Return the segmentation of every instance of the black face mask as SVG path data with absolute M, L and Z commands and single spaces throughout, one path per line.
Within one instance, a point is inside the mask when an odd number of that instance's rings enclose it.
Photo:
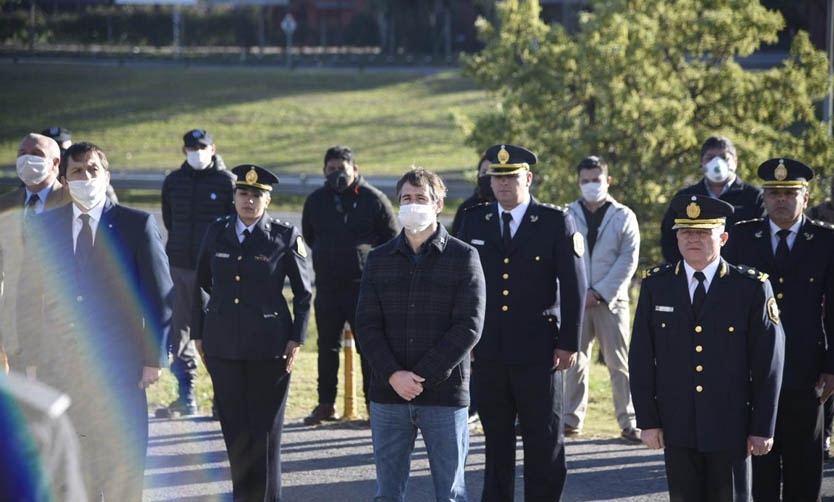
M 478 177 L 477 182 L 477 188 L 479 196 L 482 200 L 489 201 L 494 200 L 494 194 L 491 187 L 491 176 L 487 175 Z
M 343 171 L 336 171 L 326 176 L 327 182 L 333 190 L 338 192 L 342 192 L 348 187 L 349 183 L 349 179 L 347 174 Z

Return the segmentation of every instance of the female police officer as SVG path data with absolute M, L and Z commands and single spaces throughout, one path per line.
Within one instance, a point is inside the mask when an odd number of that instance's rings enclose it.
M 212 379 L 216 404 L 231 466 L 234 500 L 271 501 L 280 499 L 280 445 L 285 406 L 291 370 L 300 346 L 305 338 L 311 303 L 311 292 L 308 254 L 301 234 L 294 226 L 272 219 L 266 212 L 273 184 L 278 184 L 278 177 L 257 165 L 240 165 L 232 169 L 237 176 L 234 198 L 236 214 L 210 224 L 205 235 L 197 267 L 198 290 L 210 296 L 204 309 L 195 315 L 196 344 Z M 286 276 L 290 280 L 293 296 L 293 318 L 282 293 Z

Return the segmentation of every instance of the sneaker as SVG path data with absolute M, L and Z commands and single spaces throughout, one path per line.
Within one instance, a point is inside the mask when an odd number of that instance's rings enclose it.
M 637 428 L 633 427 L 629 427 L 622 430 L 621 434 L 621 438 L 631 443 L 642 443 L 641 434 L 641 430 Z
M 317 425 L 324 421 L 336 421 L 340 419 L 333 404 L 325 404 L 321 403 L 315 407 L 311 414 L 304 418 L 304 425 Z
M 566 424 L 564 426 L 564 436 L 567 437 L 576 437 L 581 435 L 582 431 L 580 427 L 576 427 Z
M 155 413 L 156 418 L 174 418 L 188 416 L 192 416 L 197 414 L 197 407 L 195 401 L 188 401 L 180 399 L 177 399 L 164 408 L 157 409 Z

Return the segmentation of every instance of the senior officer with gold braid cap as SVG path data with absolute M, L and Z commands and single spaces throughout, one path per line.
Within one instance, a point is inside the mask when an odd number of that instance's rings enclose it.
M 731 238 L 724 255 L 727 259 L 750 265 L 770 274 L 779 308 L 783 318 L 786 341 L 784 377 L 780 396 L 774 448 L 768 456 L 753 459 L 753 493 L 756 500 L 779 501 L 781 480 L 782 501 L 820 500 L 823 463 L 822 402 L 834 392 L 834 352 L 831 347 L 834 334 L 834 230 L 827 224 L 809 219 L 804 215 L 809 198 L 807 186 L 814 176 L 813 170 L 802 162 L 787 158 L 773 158 L 761 164 L 757 172 L 762 182 L 767 217 L 738 223 L 732 230 Z
M 312 296 L 308 252 L 300 231 L 292 225 L 272 218 L 265 212 L 271 198 L 272 186 L 280 181 L 275 175 L 260 166 L 245 164 L 231 169 L 237 177 L 234 195 L 236 214 L 222 218 L 210 225 L 205 235 L 197 266 L 197 285 L 210 297 L 203 310 L 197 313 L 193 323 L 197 348 L 203 358 L 212 380 L 220 422 L 229 457 L 235 500 L 279 500 L 281 492 L 280 444 L 285 407 L 291 372 L 300 346 L 305 341 Z M 289 278 L 293 296 L 292 314 L 282 293 L 285 278 Z
M 485 154 L 491 164 L 488 172 L 496 201 L 471 207 L 464 215 L 459 238 L 478 249 L 486 281 L 487 293 L 486 318 L 482 336 L 474 351 L 478 377 L 475 391 L 485 398 L 478 407 L 486 438 L 486 460 L 483 495 L 484 502 L 513 500 L 516 439 L 513 422 L 518 414 L 524 448 L 524 493 L 527 500 L 559 500 L 567 473 L 563 443 L 563 377 L 561 371 L 575 365 L 587 288 L 583 261 L 584 239 L 576 230 L 573 218 L 565 209 L 539 202 L 531 196 L 532 167 L 537 161 L 536 154 L 522 147 L 499 143 L 489 148 Z
M 675 213 L 674 226 L 683 260 L 650 270 L 644 274 L 633 327 L 629 358 L 632 396 L 643 442 L 651 449 L 663 449 L 671 501 L 728 501 L 749 499 L 749 455 L 764 455 L 772 448 L 784 350 L 784 336 L 775 299 L 767 275 L 749 267 L 733 265 L 721 258 L 720 249 L 728 240 L 724 225 L 734 208 L 726 202 L 706 196 L 682 194 L 675 197 L 670 206 Z

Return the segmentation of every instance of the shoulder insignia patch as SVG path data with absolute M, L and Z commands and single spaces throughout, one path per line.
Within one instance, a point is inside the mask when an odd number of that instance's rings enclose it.
M 573 246 L 575 254 L 580 258 L 584 256 L 585 252 L 585 243 L 583 235 L 579 232 L 575 232 L 573 235 Z
M 752 223 L 761 222 L 765 220 L 762 218 L 752 218 L 754 219 L 742 220 L 741 220 L 735 223 L 735 226 L 743 225 Z
M 768 316 L 774 324 L 779 324 L 779 310 L 775 298 L 771 297 L 767 300 L 766 304 Z
M 812 219 L 809 218 L 808 221 L 812 224 L 816 226 L 828 229 L 834 229 L 834 224 L 825 221 Z
M 644 279 L 672 269 L 674 265 L 670 264 L 665 265 L 652 267 L 652 268 L 644 270 L 642 274 L 642 278 Z
M 769 275 L 766 273 L 759 271 L 755 268 L 743 265 L 736 265 L 732 267 L 744 276 L 758 281 L 764 283 L 768 279 Z
M 302 236 L 299 235 L 296 241 L 296 247 L 295 251 L 301 256 L 305 258 L 307 257 L 307 249 Z

